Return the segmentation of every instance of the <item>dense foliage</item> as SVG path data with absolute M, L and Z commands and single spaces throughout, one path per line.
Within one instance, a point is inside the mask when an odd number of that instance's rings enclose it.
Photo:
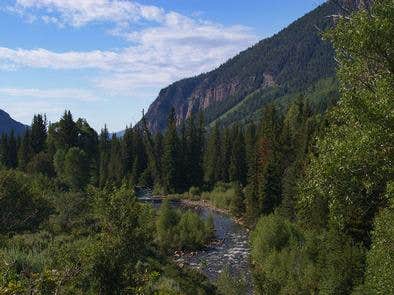
M 168 260 L 167 255 L 178 249 L 186 250 L 202 248 L 213 235 L 212 220 L 204 221 L 194 212 L 180 213 L 165 202 L 156 214 L 151 207 L 138 203 L 132 188 L 139 186 L 152 187 L 159 194 L 183 193 L 183 197 L 206 200 L 215 206 L 225 209 L 251 227 L 251 256 L 255 289 L 258 294 L 390 294 L 394 292 L 393 277 L 393 158 L 394 38 L 394 2 L 390 0 L 376 0 L 374 4 L 350 15 L 336 17 L 337 26 L 324 34 L 334 46 L 338 65 L 337 80 L 318 80 L 321 87 L 265 105 L 261 111 L 262 119 L 224 127 L 219 120 L 205 130 L 203 115 L 194 115 L 181 123 L 174 109 L 170 110 L 165 133 L 151 134 L 145 117 L 135 128 L 127 128 L 123 137 L 110 136 L 105 127 L 98 135 L 83 119 L 74 120 L 70 112 L 65 112 L 61 120 L 48 126 L 43 115 L 35 115 L 31 128 L 20 138 L 11 133 L 0 138 L 0 292 L 8 294 L 65 292 L 71 294 L 208 294 L 214 292 L 213 287 L 201 276 L 186 269 L 179 269 Z M 247 288 L 243 281 L 224 270 L 217 283 L 221 294 L 244 293 Z M 328 102 L 316 106 L 320 96 L 333 95 L 332 86 L 338 82 L 341 100 L 335 105 Z M 288 88 L 299 87 L 287 79 L 291 72 L 281 71 Z M 260 94 L 255 92 L 245 108 L 253 108 Z M 297 77 L 308 84 L 311 79 L 316 82 L 313 70 L 309 76 Z
M 185 212 L 171 208 L 169 202 L 165 202 L 161 205 L 156 223 L 158 245 L 166 251 L 177 249 L 180 250 L 195 250 L 200 248 L 207 244 L 207 243 L 214 235 L 212 219 L 208 219 L 204 221 L 199 217 L 197 213 L 188 210 Z

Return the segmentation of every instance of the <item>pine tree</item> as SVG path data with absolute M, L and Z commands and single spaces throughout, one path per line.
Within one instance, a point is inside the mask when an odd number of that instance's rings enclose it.
M 205 154 L 205 161 L 204 165 L 205 169 L 205 181 L 211 184 L 215 184 L 220 179 L 221 173 L 222 156 L 221 145 L 221 138 L 219 129 L 219 125 L 220 124 L 216 123 L 209 137 L 207 146 L 207 150 Z
M 163 177 L 163 173 L 160 159 L 163 154 L 163 137 L 162 133 L 157 133 L 154 140 L 154 149 L 156 157 L 156 166 L 155 185 L 156 185 L 160 188 L 162 181 Z
M 174 192 L 178 191 L 181 186 L 180 181 L 180 173 L 179 169 L 180 163 L 180 145 L 179 138 L 177 133 L 176 124 L 176 115 L 173 107 L 168 118 L 168 125 L 164 137 L 164 144 L 163 161 L 162 165 L 164 173 L 163 178 L 163 189 L 167 192 Z
M 237 182 L 235 185 L 235 190 L 234 197 L 231 201 L 230 205 L 230 209 L 231 213 L 238 217 L 242 217 L 245 212 L 245 201 L 244 194 L 242 188 L 242 186 Z
M 121 144 L 119 140 L 114 133 L 111 140 L 110 149 L 110 154 L 108 166 L 108 180 L 112 183 L 119 185 L 121 184 L 124 174 L 121 149 Z
M 224 135 L 220 143 L 222 151 L 221 153 L 222 153 L 220 164 L 218 168 L 220 172 L 220 175 L 219 180 L 224 182 L 228 182 L 230 181 L 230 177 L 229 173 L 231 160 L 232 151 L 234 142 L 232 137 L 231 134 L 230 128 L 226 128 L 224 131 Z
M 243 186 L 246 182 L 247 171 L 246 160 L 245 141 L 243 131 L 237 126 L 235 126 L 233 131 L 234 141 L 231 157 L 230 172 L 229 170 L 230 176 L 230 181 L 235 182 L 240 182 Z
M 148 167 L 148 159 L 147 150 L 144 141 L 144 131 L 140 128 L 136 128 L 134 132 L 134 148 L 135 146 L 134 154 L 135 156 L 133 164 L 132 173 L 132 181 L 134 185 L 138 185 L 141 176 Z
M 187 171 L 190 186 L 196 186 L 198 187 L 202 185 L 204 173 L 203 169 L 204 147 L 205 143 L 204 126 L 204 119 L 202 113 L 200 113 L 197 121 L 194 114 L 191 115 L 187 123 L 187 143 L 188 159 L 187 164 L 189 169 Z
M 162 179 L 161 159 L 162 155 L 162 140 L 161 133 L 158 133 L 154 138 L 148 127 L 144 114 L 143 112 L 142 125 L 141 123 L 143 129 L 145 150 L 148 161 L 147 170 L 145 174 L 149 173 L 152 178 L 152 181 L 157 189 L 160 190 Z
M 17 156 L 18 147 L 17 143 L 17 139 L 16 139 L 13 131 L 11 131 L 8 141 L 8 152 L 6 166 L 10 168 L 16 168 L 18 163 Z
M 110 146 L 109 133 L 107 127 L 105 126 L 101 131 L 99 138 L 99 149 L 100 153 L 99 172 L 99 183 L 100 187 L 104 187 L 106 185 L 108 178 L 108 166 L 110 154 Z
M 37 154 L 45 150 L 46 145 L 47 133 L 47 124 L 46 117 L 40 114 L 36 114 L 38 115 L 34 115 L 31 127 L 30 145 L 32 150 L 35 154 Z
M 58 148 L 62 148 L 66 150 L 72 147 L 74 147 L 78 145 L 78 130 L 76 124 L 73 119 L 72 115 L 70 111 L 65 111 L 63 116 L 58 123 L 57 128 L 56 127 L 57 131 L 56 139 L 58 144 Z
M 121 143 L 122 145 L 122 157 L 123 169 L 124 175 L 130 177 L 131 175 L 134 159 L 134 138 L 133 129 L 130 127 L 126 127 L 126 129 Z
M 25 170 L 27 165 L 31 159 L 32 157 L 32 150 L 30 145 L 31 141 L 30 136 L 30 131 L 28 128 L 23 136 L 20 146 L 18 150 L 18 165 L 19 169 L 24 170 Z
M 8 158 L 9 150 L 8 135 L 5 133 L 4 132 L 1 136 L 0 147 L 0 161 L 3 166 L 6 167 L 8 166 Z
M 182 121 L 180 125 L 179 132 L 180 132 L 179 137 L 179 164 L 178 168 L 181 186 L 182 191 L 186 190 L 191 184 L 192 180 L 189 173 L 193 169 L 192 156 L 190 152 L 189 154 L 190 148 L 189 143 L 186 132 L 186 126 L 185 121 Z
M 280 204 L 281 198 L 281 187 L 282 167 L 280 151 L 277 137 L 280 131 L 279 120 L 276 109 L 273 105 L 269 105 L 264 109 L 261 127 L 259 144 L 257 149 L 259 162 L 258 174 L 259 198 L 260 199 L 259 203 L 261 210 L 261 212 L 266 214 L 270 213 Z

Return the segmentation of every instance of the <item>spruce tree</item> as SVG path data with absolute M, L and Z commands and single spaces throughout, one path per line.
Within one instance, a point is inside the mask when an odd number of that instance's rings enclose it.
M 176 115 L 173 107 L 168 118 L 168 123 L 166 131 L 164 137 L 164 143 L 163 160 L 162 165 L 164 173 L 163 178 L 163 188 L 165 192 L 176 192 L 181 187 L 180 178 L 179 164 L 180 160 L 180 144 L 176 126 Z
M 105 124 L 105 126 L 103 130 L 102 128 L 99 138 L 99 149 L 100 153 L 99 172 L 99 183 L 100 187 L 104 187 L 106 185 L 108 178 L 108 166 L 110 154 L 110 146 L 109 133 L 107 128 Z
M 58 123 L 56 137 L 58 145 L 58 148 L 62 148 L 66 150 L 72 147 L 73 147 L 77 146 L 78 142 L 78 130 L 76 124 L 73 119 L 72 115 L 70 111 L 65 111 L 63 116 Z
M 0 161 L 3 166 L 6 167 L 8 166 L 8 158 L 9 150 L 8 135 L 5 133 L 4 132 L 1 136 L 0 145 Z
M 130 127 L 126 127 L 126 128 L 121 144 L 123 169 L 125 176 L 131 176 L 132 169 L 134 160 L 134 138 L 133 129 Z
M 30 135 L 30 131 L 28 128 L 23 136 L 20 146 L 18 150 L 18 168 L 22 170 L 25 170 L 27 165 L 31 159 L 33 154 L 32 151 L 30 143 L 31 143 Z
M 36 154 L 40 153 L 40 152 L 44 151 L 46 145 L 47 133 L 47 124 L 46 117 L 40 114 L 36 114 L 38 115 L 34 115 L 33 120 L 31 125 L 31 129 L 30 144 L 32 151 Z
M 231 157 L 230 172 L 229 170 L 230 176 L 230 181 L 234 182 L 238 182 L 245 186 L 247 173 L 246 158 L 245 141 L 243 132 L 237 125 L 233 130 L 234 142 Z
M 144 131 L 140 128 L 136 128 L 134 132 L 134 154 L 135 156 L 133 164 L 132 173 L 132 181 L 134 185 L 138 185 L 140 183 L 138 183 L 142 174 L 148 167 L 148 157 L 146 147 L 144 141 Z
M 221 147 L 221 159 L 219 164 L 220 164 L 218 168 L 220 172 L 220 175 L 219 180 L 224 182 L 228 182 L 230 181 L 230 177 L 229 173 L 231 160 L 232 151 L 234 142 L 232 137 L 231 134 L 230 128 L 226 128 L 224 131 L 224 134 L 220 143 Z
M 18 147 L 17 143 L 17 139 L 16 139 L 13 131 L 11 131 L 8 141 L 8 152 L 7 157 L 6 166 L 10 168 L 16 168 L 18 163 L 17 156 Z
M 221 138 L 219 129 L 219 125 L 220 124 L 216 123 L 209 137 L 207 146 L 207 150 L 205 156 L 205 164 L 204 162 L 205 170 L 205 181 L 211 184 L 215 184 L 220 179 L 221 173 L 222 156 L 221 143 Z
M 115 134 L 113 134 L 111 141 L 110 150 L 110 154 L 108 166 L 108 180 L 112 183 L 119 185 L 121 184 L 124 174 L 122 157 L 120 140 L 117 138 Z

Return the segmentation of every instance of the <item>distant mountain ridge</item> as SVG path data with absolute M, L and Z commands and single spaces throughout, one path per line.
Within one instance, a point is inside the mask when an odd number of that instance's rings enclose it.
M 338 96 L 335 80 L 335 69 L 334 52 L 330 44 L 322 40 L 321 33 L 334 25 L 334 19 L 330 16 L 342 13 L 344 8 L 352 10 L 369 5 L 371 1 L 365 0 L 343 0 L 335 1 L 331 0 L 326 2 L 294 22 L 274 36 L 263 40 L 232 58 L 213 71 L 178 81 L 161 90 L 155 101 L 151 104 L 145 117 L 149 128 L 154 132 L 164 131 L 166 124 L 167 116 L 173 106 L 179 122 L 187 118 L 193 113 L 204 111 L 205 117 L 208 124 L 219 120 L 227 124 L 244 119 L 255 116 L 264 105 L 272 101 L 291 101 L 295 96 L 303 94 L 314 89 L 310 95 L 315 97 L 318 103 L 333 100 Z M 315 89 L 320 85 L 324 85 L 325 89 Z
M 15 135 L 19 135 L 24 133 L 28 127 L 25 125 L 12 119 L 10 115 L 4 111 L 0 109 L 0 135 L 5 133 L 10 134 L 13 130 Z

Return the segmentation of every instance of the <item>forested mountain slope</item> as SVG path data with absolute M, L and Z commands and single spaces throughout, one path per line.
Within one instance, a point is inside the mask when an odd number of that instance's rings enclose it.
M 16 121 L 11 118 L 9 114 L 4 111 L 0 109 L 0 134 L 6 133 L 9 134 L 13 130 L 15 134 L 21 134 L 26 130 L 26 126 L 23 124 Z
M 152 131 L 162 131 L 166 125 L 166 119 L 170 109 L 174 106 L 179 122 L 194 113 L 203 110 L 208 124 L 236 106 L 247 97 L 249 101 L 247 105 L 241 107 L 238 114 L 228 121 L 239 120 L 259 109 L 268 102 L 285 97 L 292 99 L 292 95 L 297 95 L 306 91 L 324 79 L 334 77 L 335 66 L 331 44 L 322 40 L 320 32 L 325 30 L 333 25 L 333 18 L 327 16 L 338 14 L 343 8 L 333 1 L 328 1 L 296 21 L 280 32 L 270 38 L 261 41 L 252 47 L 246 50 L 211 72 L 179 81 L 160 91 L 158 98 L 151 105 L 146 115 L 147 122 Z M 343 5 L 353 8 L 357 1 L 344 1 Z M 328 92 L 329 96 L 337 97 L 334 86 Z M 250 98 L 253 93 L 254 98 Z

